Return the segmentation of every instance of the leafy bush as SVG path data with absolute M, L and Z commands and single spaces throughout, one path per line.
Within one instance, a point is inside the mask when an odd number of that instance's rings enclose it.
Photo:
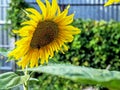
M 54 61 L 58 60 L 59 61 L 70 62 L 72 64 L 82 66 L 80 65 L 96 68 L 100 68 L 104 69 L 110 66 L 110 70 L 120 70 L 120 23 L 113 21 L 108 22 L 108 23 L 104 21 L 100 21 L 98 22 L 93 20 L 89 20 L 85 21 L 80 19 L 76 19 L 73 24 L 81 29 L 81 31 L 80 35 L 76 35 L 74 41 L 71 43 L 70 43 L 68 52 L 67 52 L 64 54 L 61 53 L 57 54 L 56 55 L 53 59 Z
M 102 21 L 87 20 L 87 21 L 79 19 L 76 19 L 73 24 L 81 29 L 81 31 L 80 35 L 77 35 L 72 43 L 69 43 L 69 50 L 65 54 L 59 53 L 54 55 L 56 56 L 50 60 L 50 62 L 61 63 L 68 63 L 80 66 L 85 66 L 97 68 L 102 68 L 104 69 L 110 66 L 109 70 L 120 70 L 120 44 L 120 23 L 113 21 L 108 22 Z M 55 76 L 48 75 L 44 74 L 39 74 L 34 76 L 38 76 L 39 82 L 36 82 L 36 84 L 32 83 L 35 90 L 37 90 L 40 88 L 42 88 L 42 90 L 80 90 L 80 88 L 82 88 L 81 84 L 76 83 L 66 79 L 62 79 Z
M 76 83 L 70 80 L 61 78 L 60 77 L 47 74 L 34 74 L 41 77 L 38 77 L 38 80 L 40 81 L 36 82 L 32 81 L 30 82 L 31 86 L 30 84 L 31 87 L 30 88 L 34 90 L 76 90 L 80 89 L 81 90 L 82 88 L 81 84 L 80 83 Z

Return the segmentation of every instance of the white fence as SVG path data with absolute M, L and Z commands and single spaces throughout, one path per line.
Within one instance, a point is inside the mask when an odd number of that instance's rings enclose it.
M 104 8 L 104 3 L 108 1 L 109 0 L 58 0 L 58 3 L 61 7 L 63 9 L 68 5 L 70 4 L 71 7 L 69 13 L 71 13 L 75 12 L 75 18 L 90 19 L 99 20 L 103 20 L 110 21 L 112 19 L 118 21 L 120 21 L 120 4 L 115 4 L 111 6 L 105 7 Z M 39 8 L 36 3 L 36 0 L 24 0 L 34 7 L 38 9 L 39 9 Z M 43 1 L 45 0 L 41 0 Z
M 9 49 L 12 43 L 11 42 L 10 44 L 11 40 L 9 36 L 9 30 L 11 29 L 7 29 L 7 31 L 5 27 L 6 22 L 7 10 L 9 8 L 9 4 L 10 0 L 0 0 L 0 48 Z M 2 69 L 3 70 L 6 70 L 4 71 L 8 70 L 12 70 L 13 68 L 13 62 L 9 62 L 7 63 L 6 61 L 7 59 L 8 58 L 0 54 L 0 73 Z M 10 24 L 9 21 L 8 24 Z

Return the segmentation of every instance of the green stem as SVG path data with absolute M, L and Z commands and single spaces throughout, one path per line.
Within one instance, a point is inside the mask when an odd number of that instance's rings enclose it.
M 23 85 L 24 90 L 28 90 L 28 81 L 26 81 Z M 25 75 L 28 75 L 27 68 L 27 66 L 24 72 Z
M 28 90 L 28 85 L 26 81 L 23 86 L 24 90 Z

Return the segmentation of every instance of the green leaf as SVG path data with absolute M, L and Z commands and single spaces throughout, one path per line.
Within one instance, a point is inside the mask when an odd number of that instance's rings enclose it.
M 70 79 L 71 80 L 84 84 L 100 85 L 106 87 L 107 87 L 113 90 L 113 89 L 116 90 L 120 90 L 120 72 L 115 71 L 111 71 L 103 69 L 104 70 L 98 69 L 96 69 L 84 67 L 69 65 L 64 65 L 56 64 L 54 65 L 42 66 L 35 68 L 29 68 L 28 71 L 41 72 L 50 74 L 55 75 L 61 76 L 61 77 Z
M 35 78 L 30 78 L 29 81 L 33 81 L 38 82 L 39 80 Z
M 25 83 L 29 78 L 29 75 L 23 76 L 19 76 L 13 72 L 9 72 L 1 74 L 0 75 L 0 89 L 6 89 L 4 90 L 12 88 Z
M 3 48 L 0 48 L 0 54 L 4 56 L 7 56 L 10 51 L 11 50 L 7 50 Z

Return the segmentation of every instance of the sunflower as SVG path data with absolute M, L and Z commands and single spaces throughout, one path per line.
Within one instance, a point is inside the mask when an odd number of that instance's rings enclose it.
M 68 48 L 66 44 L 67 42 L 71 42 L 73 39 L 73 35 L 80 33 L 80 30 L 77 28 L 71 25 L 70 25 L 73 21 L 74 14 L 68 15 L 68 10 L 70 6 L 68 4 L 68 6 L 62 13 L 57 3 L 57 0 L 52 0 L 51 4 L 48 0 L 45 0 L 45 4 L 39 0 L 36 0 L 36 1 L 39 6 L 41 10 L 41 13 L 36 10 L 37 9 L 30 8 L 26 9 L 27 15 L 30 19 L 29 20 L 22 23 L 23 27 L 18 30 L 13 30 L 14 33 L 18 34 L 21 38 L 21 39 L 15 42 L 16 48 L 10 52 L 8 56 L 10 57 L 14 57 L 16 60 L 20 60 L 16 63 L 23 68 L 27 67 L 25 66 L 33 67 L 38 66 L 38 65 L 40 61 L 40 64 L 48 63 L 48 61 L 49 57 L 53 57 L 54 56 L 54 52 L 56 52 L 60 51 L 64 53 L 64 51 L 68 50 Z
M 108 0 L 108 2 L 106 2 L 104 6 L 108 6 L 114 3 L 119 3 L 120 1 L 120 0 Z

